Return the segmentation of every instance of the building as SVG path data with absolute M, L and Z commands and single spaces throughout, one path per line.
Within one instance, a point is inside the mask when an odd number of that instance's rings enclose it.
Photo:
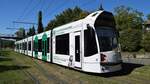
M 147 31 L 150 32 L 150 20 L 148 20 L 144 22 L 143 25 L 143 29 L 146 33 Z

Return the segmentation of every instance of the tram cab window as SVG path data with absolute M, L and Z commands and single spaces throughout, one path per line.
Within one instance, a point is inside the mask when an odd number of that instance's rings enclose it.
M 42 50 L 42 39 L 39 39 L 38 42 L 38 51 L 41 52 Z
M 108 27 L 109 28 L 105 27 L 101 27 L 96 29 L 98 37 L 99 44 L 101 52 L 110 51 L 118 47 L 118 44 L 116 32 L 112 29 Z
M 104 12 L 101 13 L 97 18 L 94 25 L 95 28 L 100 27 L 108 27 L 115 28 L 116 23 L 114 17 L 112 13 L 104 11 Z
M 60 35 L 56 36 L 56 54 L 58 54 L 69 55 L 69 34 L 62 34 L 64 35 Z
M 118 47 L 118 38 L 119 34 L 116 29 L 116 25 L 114 17 L 112 13 L 104 11 L 104 12 L 101 13 L 96 20 L 94 25 L 98 38 L 100 50 L 102 52 L 111 51 L 116 48 Z
M 87 25 L 87 30 L 84 30 L 84 53 L 85 57 L 87 57 L 95 54 L 98 53 L 96 41 L 95 32 L 93 28 Z

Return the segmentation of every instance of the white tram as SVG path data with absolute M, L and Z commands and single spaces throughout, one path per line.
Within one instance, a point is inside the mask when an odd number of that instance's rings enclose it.
M 33 36 L 31 36 L 27 38 L 28 42 L 26 43 L 28 44 L 27 51 L 28 49 L 27 55 L 29 56 L 33 56 Z
M 24 39 L 25 45 L 24 43 L 24 47 L 27 46 L 29 47 L 23 48 L 26 52 L 24 53 L 35 58 L 43 60 L 48 62 L 55 63 L 61 65 L 70 67 L 79 70 L 87 72 L 97 73 L 101 73 L 112 72 L 117 71 L 121 69 L 121 62 L 122 62 L 119 48 L 118 37 L 118 33 L 116 29 L 116 26 L 113 14 L 109 12 L 105 11 L 97 11 L 93 13 L 92 13 L 85 18 L 77 21 L 73 22 L 57 27 L 52 30 L 47 31 Z M 23 40 L 19 41 L 15 43 L 17 47 L 16 51 L 21 50 L 22 50 L 22 48 L 20 44 L 22 44 Z

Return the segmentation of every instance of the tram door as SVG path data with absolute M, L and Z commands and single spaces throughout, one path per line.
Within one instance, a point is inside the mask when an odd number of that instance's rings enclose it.
M 34 52 L 35 58 L 38 58 L 38 37 L 36 36 L 34 40 Z
M 42 60 L 47 61 L 47 45 L 48 47 L 47 42 L 47 35 L 45 33 L 42 38 Z
M 77 32 L 76 34 L 75 32 L 75 67 L 77 68 L 81 68 L 81 40 L 80 42 L 81 37 L 79 36 L 81 36 L 81 32 Z

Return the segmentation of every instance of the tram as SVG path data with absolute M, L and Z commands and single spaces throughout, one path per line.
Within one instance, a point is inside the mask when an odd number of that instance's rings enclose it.
M 57 64 L 61 65 L 86 72 L 97 73 L 104 73 L 117 71 L 121 69 L 121 65 L 122 61 L 120 51 L 121 53 L 120 48 L 118 40 L 119 35 L 117 30 L 116 29 L 116 25 L 114 17 L 112 13 L 107 11 L 101 10 L 99 11 L 93 12 L 83 19 L 82 19 L 54 28 L 51 30 L 26 38 L 22 40 L 18 41 L 15 42 L 16 47 L 15 51 L 32 57 L 38 59 L 48 62 Z M 25 52 L 22 51 L 24 50 Z

